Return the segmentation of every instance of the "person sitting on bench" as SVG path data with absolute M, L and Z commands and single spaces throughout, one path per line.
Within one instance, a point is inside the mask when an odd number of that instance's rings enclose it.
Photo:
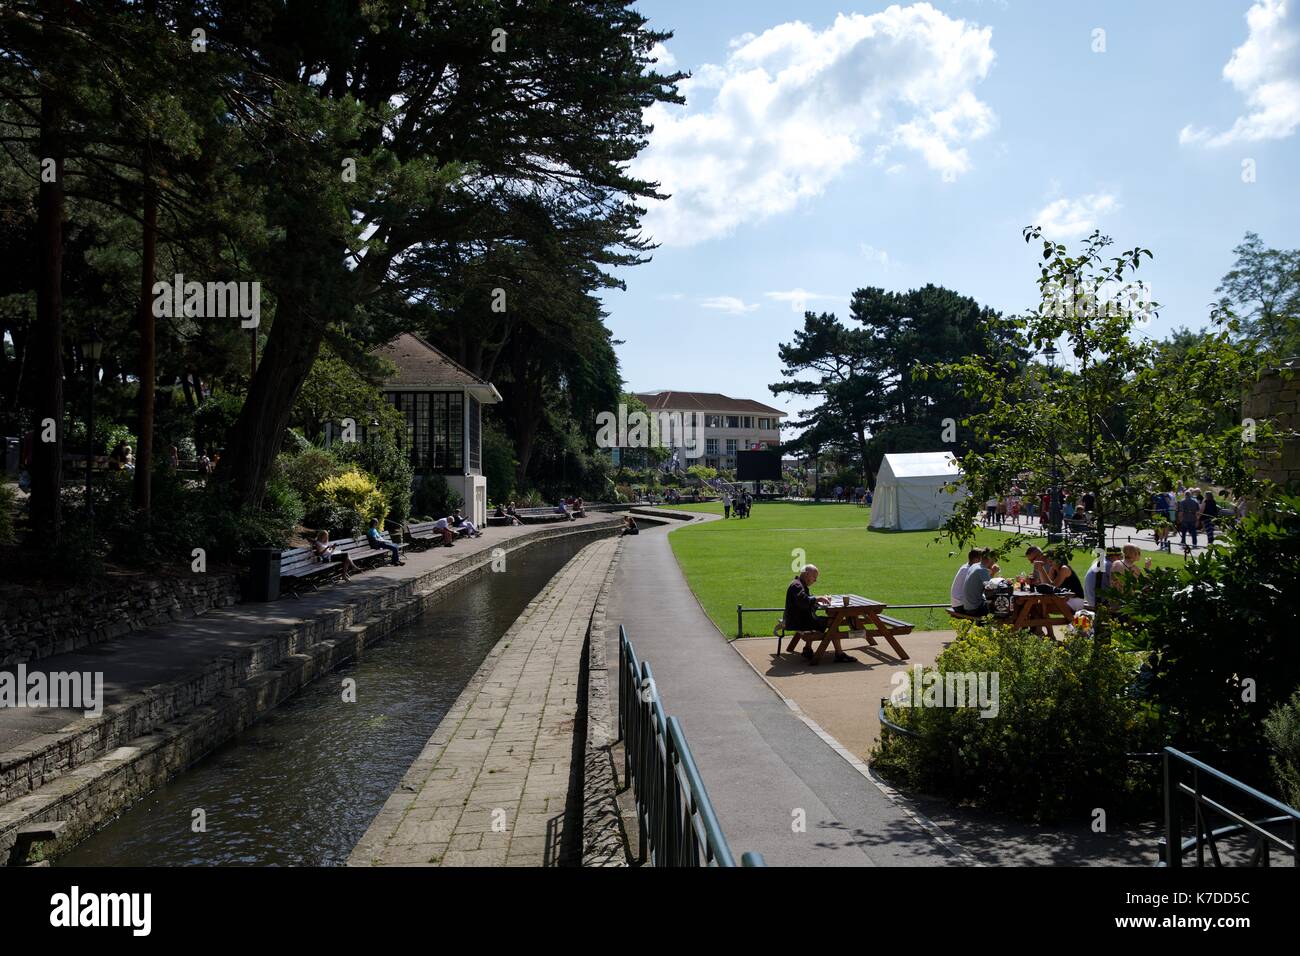
M 971 549 L 968 553 L 967 562 L 957 570 L 950 589 L 950 605 L 955 610 L 960 611 L 964 603 L 964 582 L 971 569 L 981 562 L 983 555 L 983 549 Z
M 366 534 L 371 549 L 380 550 L 385 549 L 390 551 L 392 559 L 391 564 L 397 567 L 406 563 L 400 559 L 400 549 L 398 545 L 390 541 L 383 540 L 379 528 L 379 522 L 378 518 L 372 518 Z
M 508 508 L 498 504 L 494 513 L 494 518 L 504 518 L 509 519 L 510 526 L 523 524 L 515 512 L 514 502 L 511 502 Z
M 979 563 L 971 567 L 966 576 L 963 585 L 963 600 L 961 610 L 963 614 L 974 617 L 986 616 L 991 610 L 983 588 L 992 578 L 995 565 L 992 554 L 988 549 L 983 549 Z
M 475 524 L 462 516 L 459 510 L 455 510 L 451 518 L 451 526 L 458 531 L 462 531 L 471 537 L 480 537 L 482 533 Z
M 558 504 L 555 510 L 555 513 L 565 516 L 570 521 L 576 520 L 576 516 L 569 509 L 565 500 L 561 499 Z
M 817 566 L 809 564 L 804 567 L 787 588 L 784 613 L 785 628 L 797 633 L 808 632 L 810 636 L 805 636 L 806 645 L 801 655 L 812 664 L 816 663 L 812 647 L 813 638 L 819 634 L 825 634 L 829 624 L 828 618 L 815 614 L 817 608 L 827 606 L 827 598 L 815 598 L 811 593 L 810 589 L 820 575 Z M 843 652 L 838 635 L 832 633 L 831 637 L 835 650 L 834 662 L 849 662 L 853 659 Z
M 347 552 L 338 553 L 335 545 L 328 542 L 328 531 L 322 530 L 316 536 L 312 544 L 313 555 L 322 563 L 328 563 L 336 561 L 342 563 L 342 576 L 345 581 L 349 580 L 351 574 L 359 570 Z

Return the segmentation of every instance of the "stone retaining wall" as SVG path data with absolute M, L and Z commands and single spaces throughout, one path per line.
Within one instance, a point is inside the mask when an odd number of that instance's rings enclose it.
M 216 660 L 207 670 L 181 681 L 162 685 L 109 708 L 76 731 L 32 747 L 23 760 L 0 765 L 0 866 L 7 861 L 17 827 L 33 821 L 68 820 L 56 845 L 43 848 L 47 858 L 69 849 L 99 826 L 283 702 L 312 680 L 359 655 L 365 646 L 418 619 L 430 607 L 490 568 L 493 557 L 489 550 L 400 583 L 344 609 L 326 612 L 243 652 Z M 518 540 L 506 552 L 522 550 L 554 537 L 573 535 L 603 537 L 617 529 L 616 520 L 592 526 L 551 528 Z
M 69 652 L 158 624 L 194 617 L 214 608 L 225 607 L 238 603 L 240 596 L 236 575 L 215 573 L 173 578 L 132 578 L 71 587 L 53 594 L 19 586 L 7 587 L 0 595 L 0 666 L 32 662 L 60 653 Z
M 1243 418 L 1258 421 L 1271 420 L 1278 432 L 1294 434 L 1300 432 L 1300 359 L 1293 359 L 1280 368 L 1271 370 L 1262 375 L 1243 402 L 1242 409 Z M 1260 476 L 1284 486 L 1300 483 L 1300 437 L 1283 438 L 1276 457 L 1267 458 L 1256 470 Z

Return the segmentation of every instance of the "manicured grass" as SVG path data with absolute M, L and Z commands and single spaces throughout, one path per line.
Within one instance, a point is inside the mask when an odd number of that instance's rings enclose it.
M 933 531 L 907 532 L 868 532 L 869 509 L 847 504 L 755 503 L 750 518 L 690 525 L 672 531 L 668 538 L 681 568 L 708 615 L 728 639 L 736 637 L 736 607 L 780 607 L 795 564 L 815 563 L 821 572 L 814 594 L 854 593 L 893 605 L 947 603 L 952 576 L 963 559 L 952 545 Z M 915 623 L 917 630 L 948 629 L 952 624 L 944 610 L 904 609 L 890 615 Z M 744 625 L 746 635 L 770 635 L 779 613 L 745 614 Z M 1005 532 L 980 530 L 975 545 L 996 547 L 1011 536 Z M 1004 575 L 1030 569 L 1022 554 L 1001 563 Z M 684 510 L 721 514 L 721 504 L 677 505 Z M 1158 565 L 1181 564 L 1182 556 L 1148 553 Z M 1075 571 L 1082 576 L 1091 560 L 1085 552 L 1075 560 Z

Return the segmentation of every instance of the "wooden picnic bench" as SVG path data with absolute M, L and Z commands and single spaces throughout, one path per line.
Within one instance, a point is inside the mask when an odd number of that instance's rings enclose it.
M 955 619 L 976 620 L 992 620 L 1017 629 L 1025 629 L 1055 639 L 1054 627 L 1070 625 L 1075 613 L 1068 603 L 1070 595 L 1017 590 L 1012 593 L 1014 605 L 1011 618 L 999 618 L 989 614 L 977 615 L 969 614 L 952 607 L 948 611 L 949 616 Z
M 909 656 L 896 638 L 911 633 L 914 628 L 913 624 L 884 614 L 887 604 L 851 594 L 826 596 L 830 602 L 825 608 L 828 622 L 826 631 L 801 631 L 792 635 L 786 650 L 794 651 L 800 640 L 814 641 L 820 639 L 820 645 L 814 653 L 814 664 L 820 662 L 833 636 L 863 638 L 872 646 L 877 646 L 877 638 L 883 638 L 892 648 L 900 660 L 910 660 Z M 777 624 L 778 654 L 784 627 L 783 621 Z

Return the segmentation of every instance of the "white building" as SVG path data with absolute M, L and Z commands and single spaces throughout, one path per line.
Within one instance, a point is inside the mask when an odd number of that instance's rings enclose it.
M 700 442 L 701 454 L 696 458 L 682 457 L 683 467 L 698 464 L 717 469 L 735 470 L 737 451 L 770 449 L 779 446 L 781 422 L 787 413 L 753 400 L 732 398 L 716 393 L 689 392 L 669 390 L 649 393 L 637 393 L 637 398 L 645 403 L 651 413 L 666 413 L 671 417 L 681 416 L 680 420 L 689 428 L 697 421 L 702 427 L 702 436 L 691 435 L 691 445 Z M 678 435 L 661 435 L 666 442 L 678 448 L 682 445 Z
M 486 480 L 481 469 L 481 404 L 497 404 L 502 398 L 493 385 L 476 376 L 418 336 L 407 333 L 372 351 L 394 365 L 397 371 L 380 386 L 386 400 L 405 414 L 407 425 L 404 446 L 417 475 L 439 474 L 464 499 L 463 514 L 478 525 L 486 524 L 487 510 Z

